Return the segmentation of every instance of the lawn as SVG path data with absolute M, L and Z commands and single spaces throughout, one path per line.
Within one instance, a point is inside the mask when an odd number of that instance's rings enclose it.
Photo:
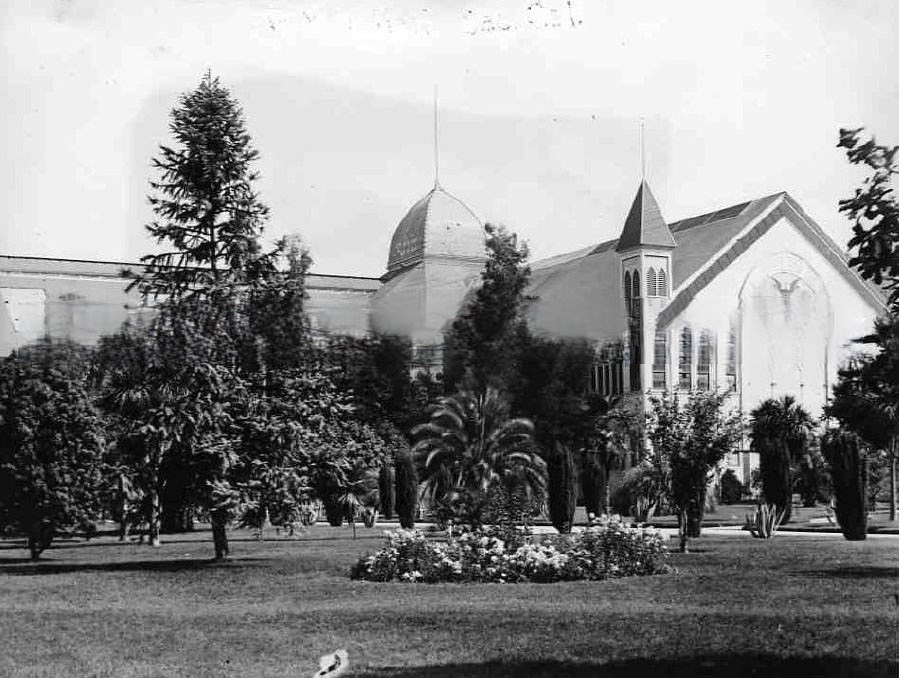
M 563 584 L 475 585 L 379 584 L 349 581 L 346 571 L 357 556 L 380 545 L 380 530 L 361 529 L 355 542 L 350 529 L 319 526 L 294 539 L 253 540 L 247 532 L 232 533 L 234 560 L 219 565 L 208 562 L 212 547 L 207 532 L 171 537 L 159 550 L 106 538 L 59 543 L 37 565 L 25 561 L 26 552 L 12 542 L 0 542 L 0 636 L 3 640 L 0 675 L 15 677 L 62 676 L 131 677 L 312 676 L 319 656 L 340 646 L 348 649 L 353 675 L 394 677 L 473 676 L 742 676 L 747 675 L 896 676 L 899 609 L 899 538 L 888 537 L 853 543 L 829 536 L 780 534 L 769 542 L 741 534 L 692 541 L 693 553 L 671 555 L 678 572 L 654 577 Z

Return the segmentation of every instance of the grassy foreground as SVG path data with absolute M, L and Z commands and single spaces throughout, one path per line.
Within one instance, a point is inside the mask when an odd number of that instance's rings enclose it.
M 125 678 L 151 676 L 221 677 L 312 676 L 320 654 L 346 646 L 354 675 L 403 677 L 512 676 L 747 676 L 751 675 L 896 676 L 899 623 L 899 538 L 884 538 L 852 543 L 828 536 L 781 534 L 769 542 L 745 536 L 705 537 L 692 543 L 693 553 L 673 555 L 675 574 L 612 581 L 556 584 L 413 585 L 352 582 L 345 574 L 356 556 L 379 547 L 381 531 L 361 529 L 355 542 L 350 529 L 316 526 L 298 538 L 257 542 L 241 531 L 232 534 L 233 561 L 212 565 L 209 533 L 171 537 L 160 550 L 107 539 L 62 543 L 45 554 L 44 563 L 30 564 L 19 544 L 0 541 L 0 675 L 13 677 L 86 676 Z

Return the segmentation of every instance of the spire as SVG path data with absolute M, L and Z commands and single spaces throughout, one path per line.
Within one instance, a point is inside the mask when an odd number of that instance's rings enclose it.
M 675 247 L 676 243 L 662 215 L 658 204 L 649 187 L 648 183 L 643 179 L 628 215 L 615 250 L 619 252 L 629 249 L 644 246 L 667 248 Z
M 440 187 L 439 178 L 439 143 L 438 110 L 438 87 L 435 83 L 434 90 L 434 174 L 434 188 L 436 189 Z

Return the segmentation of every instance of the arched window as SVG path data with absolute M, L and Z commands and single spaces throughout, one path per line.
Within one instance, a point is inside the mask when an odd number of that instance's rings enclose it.
M 678 367 L 679 376 L 678 385 L 679 389 L 690 390 L 692 387 L 692 330 L 688 327 L 684 327 L 681 332 L 680 339 L 680 351 Z
M 624 275 L 624 291 L 625 299 L 629 300 L 631 297 L 631 278 L 630 273 L 628 270 Z
M 667 284 L 667 276 L 664 268 L 660 268 L 657 275 L 656 284 L 656 290 L 657 296 L 661 296 L 664 297 L 668 295 Z
M 657 328 L 655 332 L 654 345 L 653 370 L 653 389 L 665 390 L 666 386 L 667 341 L 666 330 Z
M 657 289 L 657 282 L 656 273 L 654 268 L 650 267 L 647 273 L 646 285 L 647 287 L 647 296 L 658 296 Z
M 634 271 L 632 282 L 632 295 L 634 299 L 641 297 L 640 276 L 638 271 Z
M 712 340 L 712 336 L 710 332 L 706 331 L 702 331 L 699 338 L 697 362 L 697 388 L 700 390 L 709 390 L 711 386 Z

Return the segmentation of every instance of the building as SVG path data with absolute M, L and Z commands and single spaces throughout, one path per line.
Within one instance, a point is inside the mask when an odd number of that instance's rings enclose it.
M 647 183 L 643 181 L 617 239 L 533 263 L 528 319 L 535 332 L 556 338 L 585 338 L 596 346 L 597 358 L 591 383 L 603 394 L 630 394 L 644 406 L 649 393 L 662 390 L 721 389 L 731 392 L 736 403 L 745 413 L 770 396 L 793 395 L 814 417 L 821 413 L 840 364 L 851 350 L 851 340 L 868 332 L 875 317 L 885 310 L 882 296 L 848 267 L 844 253 L 787 193 L 773 194 L 668 225 Z M 307 282 L 312 328 L 321 333 L 364 334 L 370 330 L 407 336 L 414 342 L 418 366 L 427 369 L 439 364 L 442 332 L 478 279 L 485 260 L 483 225 L 473 211 L 435 182 L 433 189 L 411 207 L 394 231 L 385 273 L 380 279 L 342 275 L 310 275 Z M 90 344 L 145 309 L 135 293 L 126 293 L 121 270 L 135 265 L 0 256 L 0 293 L 6 313 L 0 314 L 0 353 L 5 354 L 44 335 Z M 749 463 L 747 455 L 729 461 L 747 478 Z

